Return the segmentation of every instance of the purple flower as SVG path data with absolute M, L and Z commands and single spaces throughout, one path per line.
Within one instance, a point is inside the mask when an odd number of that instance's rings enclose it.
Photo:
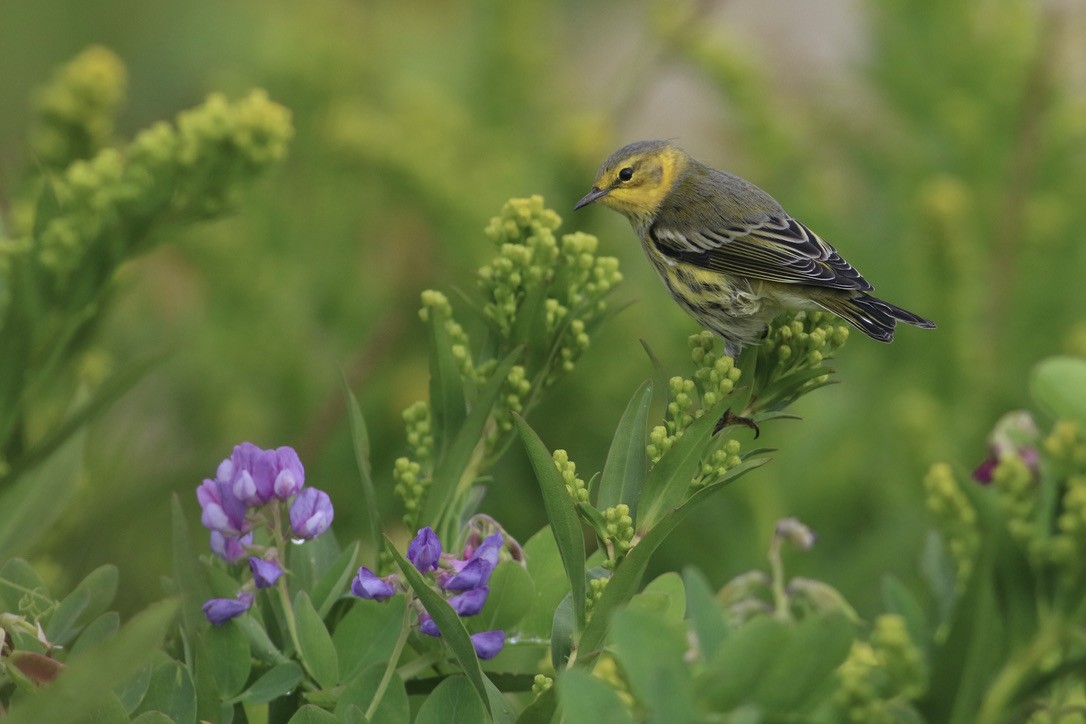
M 252 544 L 253 536 L 251 532 L 240 537 L 226 536 L 217 530 L 211 530 L 209 543 L 211 550 L 222 559 L 229 563 L 235 563 L 245 556 L 245 547 Z
M 271 486 L 275 497 L 284 501 L 297 494 L 303 489 L 305 477 L 302 464 L 295 450 L 287 446 L 282 446 L 273 451 L 267 451 L 265 461 L 271 465 L 270 476 L 272 482 Z
M 419 615 L 419 628 L 420 632 L 433 637 L 440 637 L 440 631 L 428 613 L 422 611 Z
M 272 480 L 270 476 L 270 466 L 267 458 L 270 453 L 249 442 L 244 442 L 234 447 L 230 457 L 221 463 L 217 471 L 216 478 L 222 482 L 228 484 L 234 495 L 248 506 L 255 507 L 267 502 L 272 496 Z
M 333 520 L 334 512 L 329 496 L 324 492 L 312 487 L 302 489 L 291 505 L 289 514 L 292 531 L 298 537 L 304 539 L 311 539 L 321 534 L 327 530 Z
M 972 477 L 974 481 L 983 484 L 990 484 L 993 479 L 995 469 L 998 465 L 999 460 L 994 454 L 990 454 L 972 471 Z
M 472 616 L 478 614 L 482 609 L 489 592 L 489 587 L 485 585 L 465 592 L 461 594 L 451 597 L 448 602 L 460 616 Z
M 470 559 L 461 569 L 460 572 L 444 581 L 441 586 L 447 590 L 466 591 L 478 588 L 485 585 L 488 581 L 493 569 L 492 564 L 484 557 Z
M 351 592 L 357 597 L 379 601 L 383 601 L 396 594 L 396 588 L 389 580 L 380 578 L 372 571 L 365 567 L 360 567 L 356 576 L 351 585 Z
M 246 519 L 246 504 L 236 497 L 228 484 L 217 479 L 207 479 L 197 488 L 197 497 L 202 509 L 201 522 L 208 529 L 218 531 L 226 537 L 236 537 L 248 532 L 251 526 Z
M 251 556 L 248 562 L 253 575 L 253 580 L 258 588 L 266 588 L 275 584 L 283 572 L 276 562 L 262 559 L 262 558 Z
M 488 561 L 491 565 L 492 569 L 497 567 L 499 560 L 499 555 L 504 543 L 503 534 L 499 531 L 487 537 L 477 549 L 471 554 L 471 559 L 481 558 Z
M 474 648 L 479 658 L 484 660 L 493 658 L 500 652 L 504 645 L 506 635 L 504 631 L 500 630 L 494 630 L 474 634 L 470 637 Z
M 253 596 L 249 593 L 241 592 L 234 598 L 213 598 L 203 604 L 202 609 L 206 617 L 213 625 L 218 626 L 248 610 L 252 606 Z
M 417 535 L 409 545 L 407 557 L 418 570 L 423 573 L 437 569 L 442 551 L 442 544 L 438 537 L 430 527 L 426 526 L 418 531 Z

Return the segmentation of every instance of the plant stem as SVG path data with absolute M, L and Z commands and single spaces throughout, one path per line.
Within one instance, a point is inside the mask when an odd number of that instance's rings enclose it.
M 399 636 L 381 681 L 365 714 L 366 721 L 372 721 L 377 708 L 381 701 L 393 674 L 396 670 L 396 664 L 400 657 L 410 629 L 410 618 L 412 610 L 411 605 L 405 605 L 404 615 Z

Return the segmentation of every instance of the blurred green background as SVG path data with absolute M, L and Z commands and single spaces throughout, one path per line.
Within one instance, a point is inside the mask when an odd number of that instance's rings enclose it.
M 778 422 L 764 431 L 764 443 L 781 448 L 773 462 L 720 495 L 659 553 L 658 570 L 697 564 L 717 586 L 735 574 L 760 566 L 775 519 L 794 514 L 820 533 L 819 544 L 789 569 L 837 585 L 865 617 L 879 609 L 878 580 L 887 571 L 913 582 L 927 527 L 920 478 L 932 462 L 946 458 L 964 471 L 985 456 L 985 434 L 1003 411 L 1027 405 L 1026 374 L 1037 360 L 1058 352 L 1086 355 L 1086 13 L 1080 3 L 1024 0 L 861 0 L 689 2 L 349 2 L 345 0 L 190 2 L 11 0 L 0 5 L 0 200 L 30 160 L 25 143 L 33 92 L 62 64 L 92 43 L 109 47 L 127 63 L 130 83 L 117 131 L 122 138 L 196 104 L 216 89 L 236 98 L 256 86 L 292 110 L 296 132 L 288 157 L 228 220 L 186 229 L 171 243 L 121 270 L 122 293 L 93 354 L 97 364 L 172 345 L 179 350 L 93 426 L 86 474 L 75 503 L 41 546 L 36 561 L 52 569 L 61 589 L 104 561 L 121 565 L 123 605 L 131 610 L 161 596 L 160 578 L 169 568 L 168 503 L 175 490 L 196 521 L 195 488 L 238 441 L 297 447 L 309 481 L 332 494 L 340 540 L 356 537 L 364 520 L 343 410 L 339 371 L 346 373 L 368 417 L 386 524 L 400 525 L 389 484 L 392 461 L 404 452 L 400 410 L 427 393 L 428 371 L 417 295 L 427 287 L 472 289 L 474 270 L 493 253 L 481 230 L 507 198 L 540 193 L 564 218 L 563 230 L 597 233 L 604 253 L 619 256 L 626 279 L 617 296 L 636 302 L 597 335 L 576 370 L 556 386 L 530 420 L 550 447 L 563 447 L 587 474 L 601 468 L 610 436 L 630 394 L 652 370 L 638 340 L 647 340 L 670 373 L 688 373 L 687 336 L 698 329 L 668 298 L 623 218 L 596 208 L 569 213 L 610 151 L 634 139 L 672 137 L 699 159 L 750 178 L 842 251 L 887 299 L 939 322 L 937 332 L 903 329 L 891 347 L 854 335 L 835 363 L 844 384 L 818 391 L 800 402 L 801 422 Z M 523 541 L 545 522 L 535 480 L 516 446 L 496 470 L 484 508 Z

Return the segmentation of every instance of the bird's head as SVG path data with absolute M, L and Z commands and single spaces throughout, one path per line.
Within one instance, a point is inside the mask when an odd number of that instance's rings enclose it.
M 597 173 L 592 190 L 579 201 L 574 208 L 578 209 L 597 201 L 625 215 L 634 221 L 652 219 L 689 160 L 687 154 L 669 141 L 640 141 L 628 145 L 615 152 L 604 162 Z

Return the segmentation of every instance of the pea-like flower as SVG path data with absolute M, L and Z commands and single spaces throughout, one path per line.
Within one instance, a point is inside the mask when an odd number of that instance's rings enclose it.
M 315 488 L 310 487 L 302 489 L 291 505 L 289 516 L 292 531 L 299 538 L 308 540 L 316 537 L 325 532 L 331 524 L 334 516 L 333 508 L 329 497 L 325 492 Z
M 197 497 L 202 509 L 201 522 L 208 529 L 218 531 L 225 537 L 236 537 L 248 532 L 251 526 L 246 517 L 247 505 L 235 495 L 229 484 L 217 479 L 207 479 L 197 488 Z
M 211 599 L 203 604 L 202 609 L 206 617 L 213 625 L 218 626 L 248 610 L 253 602 L 253 595 L 243 591 L 234 598 L 217 598 Z
M 245 556 L 247 546 L 252 545 L 254 535 L 250 532 L 240 537 L 226 536 L 217 530 L 211 530 L 210 535 L 209 546 L 213 552 L 228 563 L 235 563 Z
M 379 602 L 388 599 L 396 593 L 396 588 L 388 578 L 382 578 L 366 567 L 360 567 L 356 576 L 351 585 L 351 593 L 359 598 L 374 600 Z
M 486 660 L 494 658 L 500 652 L 504 645 L 506 636 L 505 632 L 501 630 L 492 630 L 471 635 L 470 638 L 474 648 L 479 658 Z
M 283 572 L 276 562 L 263 559 L 255 556 L 251 556 L 248 561 L 253 576 L 253 580 L 257 588 L 266 588 L 272 586 L 282 576 Z
M 416 536 L 409 545 L 407 556 L 409 560 L 420 572 L 425 573 L 437 569 L 442 551 L 442 544 L 435 532 L 427 525 L 418 531 Z
M 482 609 L 490 590 L 488 586 L 485 585 L 452 597 L 448 601 L 459 616 L 472 616 L 478 614 Z

